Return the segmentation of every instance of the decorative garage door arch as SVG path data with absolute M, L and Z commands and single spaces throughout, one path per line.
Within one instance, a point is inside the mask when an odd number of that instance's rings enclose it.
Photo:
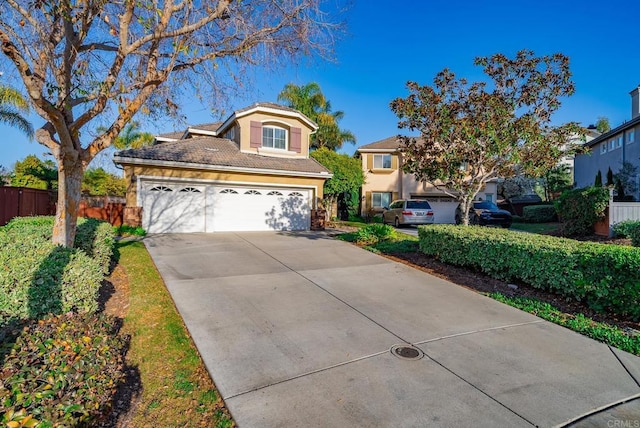
M 175 183 L 160 181 L 143 181 L 141 185 L 141 200 L 143 208 L 143 227 L 150 233 L 176 233 L 234 231 L 305 230 L 310 229 L 311 189 L 193 183 Z

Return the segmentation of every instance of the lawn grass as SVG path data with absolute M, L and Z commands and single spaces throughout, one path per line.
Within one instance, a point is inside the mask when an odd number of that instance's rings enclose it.
M 127 426 L 134 427 L 158 426 L 209 427 L 226 428 L 235 426 L 218 394 L 159 274 L 143 243 L 130 241 L 117 244 L 120 255 L 119 263 L 125 269 L 129 282 L 129 308 L 123 324 L 123 331 L 131 336 L 130 348 L 127 355 L 127 363 L 139 370 L 142 392 L 134 416 Z
M 540 234 L 547 234 L 552 233 L 558 231 L 560 227 L 560 223 L 556 222 L 546 223 L 526 223 L 514 222 L 509 229 L 513 230 L 517 230 L 531 233 Z

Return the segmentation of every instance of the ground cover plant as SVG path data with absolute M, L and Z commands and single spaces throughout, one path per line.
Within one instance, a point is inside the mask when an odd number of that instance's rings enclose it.
M 116 324 L 112 318 L 101 315 L 76 315 L 70 313 L 50 317 L 43 320 L 33 320 L 3 329 L 0 350 L 0 403 L 3 410 L 2 421 L 7 427 L 32 426 L 44 427 L 59 426 L 93 426 L 108 413 L 113 396 L 123 378 L 123 362 L 127 339 L 116 334 Z

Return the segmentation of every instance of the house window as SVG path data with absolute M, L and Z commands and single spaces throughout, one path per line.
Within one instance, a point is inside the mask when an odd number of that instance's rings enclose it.
M 633 143 L 635 138 L 635 130 L 632 129 L 632 130 L 627 131 L 627 144 Z
M 389 154 L 377 154 L 373 155 L 373 165 L 374 169 L 390 169 L 391 167 L 391 155 Z
M 287 146 L 287 131 L 282 128 L 271 126 L 264 126 L 262 130 L 263 134 L 263 147 L 267 147 L 276 149 L 280 149 L 284 150 Z
M 617 140 L 617 146 L 618 148 L 623 146 L 623 135 L 620 135 Z
M 603 154 L 607 152 L 607 143 L 605 142 L 603 142 L 600 147 L 600 153 Z
M 613 150 L 615 147 L 615 139 L 614 141 L 613 139 L 609 141 L 609 151 Z
M 377 208 L 389 207 L 391 202 L 392 194 L 389 192 L 372 192 L 372 207 Z

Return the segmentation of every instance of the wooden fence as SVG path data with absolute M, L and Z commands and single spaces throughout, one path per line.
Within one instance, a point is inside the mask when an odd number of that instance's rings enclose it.
M 92 206 L 93 204 L 83 201 L 81 201 L 79 208 L 78 216 L 80 217 L 93 218 L 106 221 L 115 226 L 119 226 L 123 224 L 124 203 L 108 202 L 100 206 Z
M 29 188 L 0 186 L 0 226 L 5 226 L 13 217 L 21 217 L 43 215 L 56 215 L 56 192 Z M 123 224 L 124 203 L 114 201 L 122 198 L 99 197 L 83 199 L 80 203 L 78 217 L 94 218 L 107 221 L 116 227 Z
M 46 190 L 27 188 L 2 186 L 0 189 L 0 226 L 6 225 L 13 217 L 21 217 L 41 215 L 54 215 L 56 207 L 55 204 L 56 196 L 55 192 Z

